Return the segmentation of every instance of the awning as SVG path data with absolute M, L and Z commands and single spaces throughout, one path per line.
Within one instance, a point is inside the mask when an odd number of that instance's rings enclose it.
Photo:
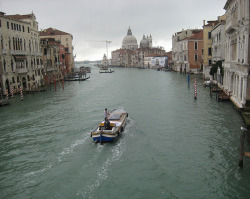
M 24 55 L 14 55 L 15 61 L 22 61 L 26 59 L 26 56 Z

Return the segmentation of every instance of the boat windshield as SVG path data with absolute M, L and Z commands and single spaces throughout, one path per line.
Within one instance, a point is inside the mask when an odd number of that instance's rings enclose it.
M 123 113 L 118 113 L 111 115 L 109 118 L 109 120 L 119 120 L 122 114 Z

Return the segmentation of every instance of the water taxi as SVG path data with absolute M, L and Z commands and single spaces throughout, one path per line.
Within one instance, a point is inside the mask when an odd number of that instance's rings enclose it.
M 110 123 L 109 127 L 105 127 L 108 125 L 105 125 L 105 121 L 102 121 L 96 129 L 92 132 L 91 131 L 91 136 L 95 142 L 102 144 L 102 143 L 111 142 L 115 141 L 118 137 L 119 138 L 124 130 L 126 123 L 126 119 L 127 121 L 128 114 L 124 108 L 119 108 L 112 110 L 109 114 L 108 119 Z

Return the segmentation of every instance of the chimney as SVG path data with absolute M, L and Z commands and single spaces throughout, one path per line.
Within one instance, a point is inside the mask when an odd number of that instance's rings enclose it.
M 203 26 L 205 26 L 205 20 L 203 20 Z

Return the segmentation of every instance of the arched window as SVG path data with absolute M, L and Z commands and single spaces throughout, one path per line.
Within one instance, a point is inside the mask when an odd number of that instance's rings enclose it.
M 6 73 L 6 62 L 4 58 L 4 70 Z
M 13 44 L 13 50 L 15 50 L 15 41 L 14 37 L 12 38 Z
M 33 62 L 31 58 L 31 67 L 33 70 Z
M 22 41 L 22 39 L 20 39 L 20 48 L 21 46 L 20 50 L 23 50 Z
M 14 70 L 14 64 L 12 58 L 11 60 L 11 68 L 13 72 Z
M 26 40 L 24 38 L 24 49 L 26 52 Z
M 3 38 L 2 34 L 1 37 L 1 49 L 4 49 Z
M 26 58 L 25 62 L 26 60 L 26 68 L 28 68 L 28 60 Z
M 34 57 L 34 68 L 36 66 L 36 62 Z
M 9 50 L 11 50 L 11 38 L 9 36 Z

